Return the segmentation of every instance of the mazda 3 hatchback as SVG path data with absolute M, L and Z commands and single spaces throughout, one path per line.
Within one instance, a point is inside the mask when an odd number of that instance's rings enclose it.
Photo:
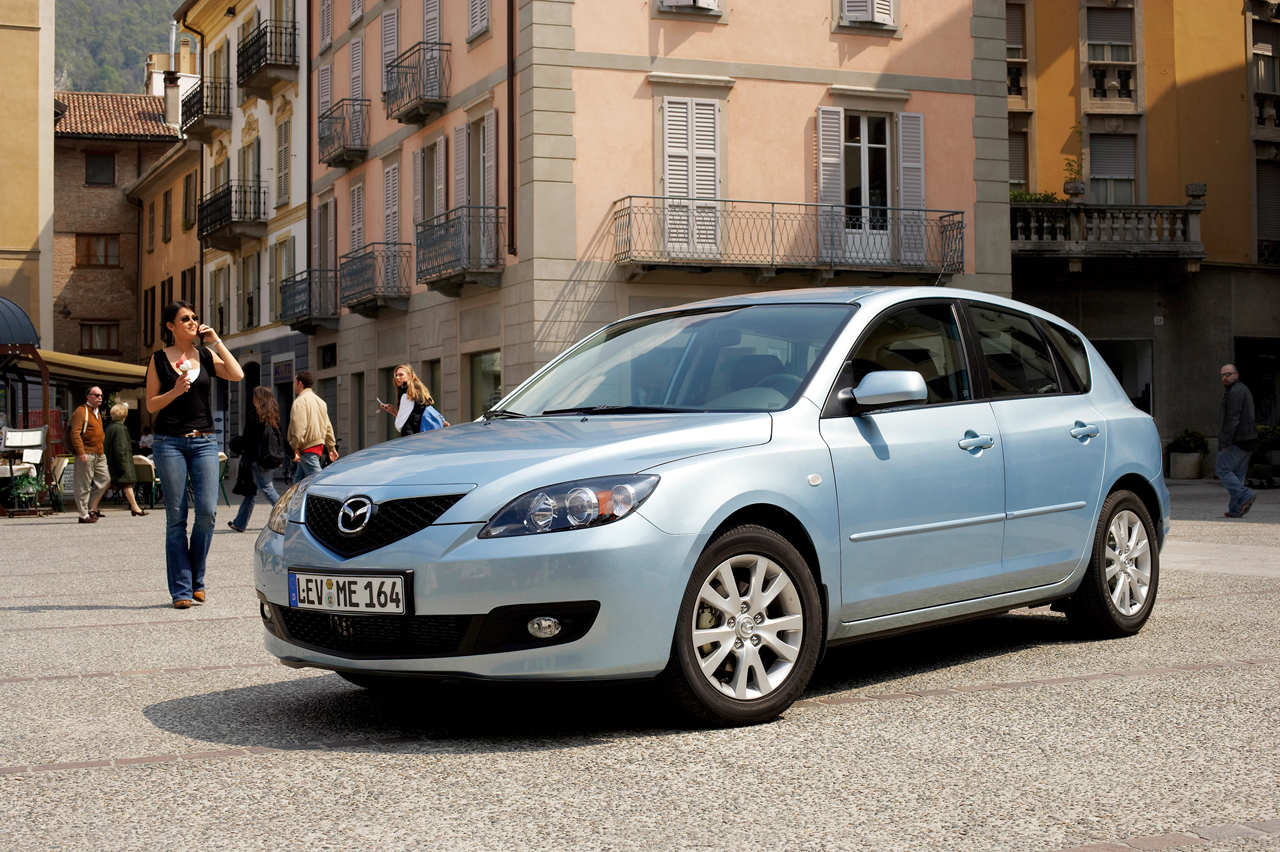
M 591 335 L 532 376 L 476 422 L 390 441 L 346 457 L 284 493 L 256 544 L 255 578 L 267 649 L 289 666 L 331 669 L 361 687 L 392 688 L 412 677 L 553 680 L 653 678 L 687 711 L 716 724 L 746 724 L 774 718 L 800 696 L 824 647 L 1029 606 L 1053 604 L 1089 635 L 1113 638 L 1138 632 L 1153 610 L 1169 513 L 1158 436 L 1151 418 L 1133 406 L 1094 348 L 1071 326 L 1050 314 L 1010 300 L 960 290 L 824 288 L 732 297 L 629 317 Z

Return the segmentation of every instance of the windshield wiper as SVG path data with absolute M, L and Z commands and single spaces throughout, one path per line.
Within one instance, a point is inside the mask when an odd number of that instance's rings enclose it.
M 542 411 L 543 416 L 566 414 L 593 414 L 597 413 L 618 414 L 659 413 L 688 412 L 697 410 L 695 409 L 654 406 L 620 405 L 596 405 Z
M 482 415 L 483 419 L 518 418 L 526 418 L 528 415 L 517 412 L 504 409 L 491 409 Z

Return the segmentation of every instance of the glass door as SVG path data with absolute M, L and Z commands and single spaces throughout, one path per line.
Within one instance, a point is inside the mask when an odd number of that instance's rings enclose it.
M 890 227 L 888 205 L 890 194 L 888 117 L 845 113 L 844 163 L 846 218 L 845 227 L 846 237 L 845 246 L 848 263 L 882 266 L 891 262 Z

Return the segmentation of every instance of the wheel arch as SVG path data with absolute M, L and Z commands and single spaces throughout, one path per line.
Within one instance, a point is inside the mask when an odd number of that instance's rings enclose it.
M 1133 493 L 1142 501 L 1148 512 L 1155 528 L 1159 544 L 1163 545 L 1163 516 L 1159 498 L 1150 482 L 1140 474 L 1131 472 L 1119 477 L 1108 490 L 1106 496 L 1121 490 L 1127 490 Z

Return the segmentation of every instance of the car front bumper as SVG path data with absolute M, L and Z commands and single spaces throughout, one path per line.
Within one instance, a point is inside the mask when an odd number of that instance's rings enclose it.
M 639 514 L 598 528 L 497 539 L 477 539 L 482 524 L 437 524 L 374 552 L 342 560 L 320 545 L 302 524 L 289 523 L 285 536 L 264 530 L 255 547 L 255 584 L 265 612 L 276 617 L 264 623 L 265 647 L 287 665 L 362 672 L 503 679 L 571 680 L 650 677 L 661 671 L 668 661 L 679 602 L 703 540 L 697 535 L 667 535 Z M 476 644 L 463 642 L 457 652 L 418 656 L 327 651 L 295 640 L 280 620 L 281 610 L 289 607 L 288 576 L 290 568 L 339 574 L 405 572 L 410 578 L 411 616 L 488 616 L 500 607 L 533 612 L 542 604 L 552 613 L 568 602 L 595 602 L 599 609 L 584 636 L 569 642 L 485 653 L 464 653 Z

